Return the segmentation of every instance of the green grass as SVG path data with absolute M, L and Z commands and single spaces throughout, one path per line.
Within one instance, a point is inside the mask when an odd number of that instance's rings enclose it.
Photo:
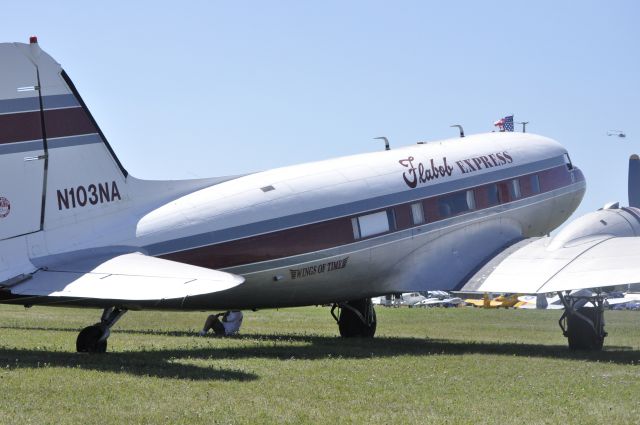
M 400 423 L 550 423 L 638 423 L 640 419 L 640 312 L 606 312 L 608 336 L 602 353 L 569 352 L 556 322 L 561 312 L 472 309 L 378 309 L 378 334 L 374 340 L 345 340 L 337 337 L 337 328 L 326 308 L 315 307 L 245 313 L 242 336 L 235 338 L 199 338 L 195 336 L 207 313 L 128 312 L 113 329 L 106 355 L 75 354 L 76 332 L 97 320 L 101 312 L 93 310 L 0 306 L 0 423 L 118 423 L 321 423 L 328 424 L 361 423 L 391 424 Z

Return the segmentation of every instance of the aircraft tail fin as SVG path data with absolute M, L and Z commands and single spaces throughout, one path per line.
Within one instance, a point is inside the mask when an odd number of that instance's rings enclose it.
M 628 182 L 628 198 L 629 206 L 633 207 L 640 208 L 640 158 L 637 154 L 633 154 L 629 159 Z
M 84 216 L 99 214 L 126 198 L 127 173 L 109 145 L 68 75 L 52 57 L 40 49 L 36 38 L 32 37 L 29 44 L 19 43 L 0 43 L 0 165 L 0 240 L 18 236 L 79 220 Z

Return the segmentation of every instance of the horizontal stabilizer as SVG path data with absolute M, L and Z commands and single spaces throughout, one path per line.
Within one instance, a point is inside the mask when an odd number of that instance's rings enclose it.
M 482 292 L 545 293 L 586 288 L 596 288 L 640 282 L 640 237 L 616 237 L 609 235 L 595 235 L 574 241 L 570 244 L 554 249 L 549 249 L 550 238 L 543 238 L 521 248 L 504 259 L 477 289 Z
M 137 252 L 106 257 L 84 257 L 51 266 L 44 267 L 33 274 L 32 278 L 10 287 L 11 295 L 41 297 L 62 297 L 76 299 L 109 300 L 148 302 L 183 298 L 214 293 L 234 287 L 244 282 L 244 278 L 237 275 L 147 256 Z

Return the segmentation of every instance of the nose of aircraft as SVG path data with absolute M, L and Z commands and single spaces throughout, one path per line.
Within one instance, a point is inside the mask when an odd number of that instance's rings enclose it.
M 578 182 L 579 181 L 586 181 L 584 175 L 580 169 L 579 167 L 573 166 L 573 177 L 574 181 Z

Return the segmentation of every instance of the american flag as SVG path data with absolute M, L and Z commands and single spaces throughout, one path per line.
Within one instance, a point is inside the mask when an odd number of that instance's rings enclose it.
M 504 119 L 503 123 L 504 131 L 513 132 L 514 130 L 514 126 L 513 115 L 502 118 Z
M 514 126 L 513 115 L 509 116 L 507 116 L 502 118 L 494 123 L 494 126 L 498 126 L 500 129 L 500 131 L 506 131 L 513 132 L 514 130 Z

